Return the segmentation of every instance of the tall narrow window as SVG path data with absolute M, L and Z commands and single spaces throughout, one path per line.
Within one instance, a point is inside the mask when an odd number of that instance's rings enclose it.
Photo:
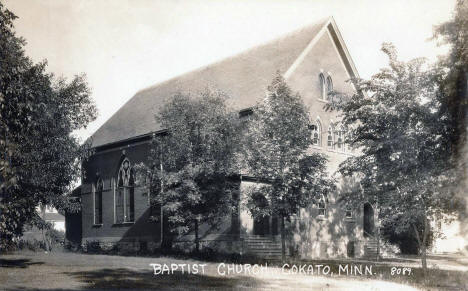
M 326 100 L 327 94 L 327 92 L 326 81 L 324 76 L 321 72 L 319 75 L 320 88 L 321 92 L 321 99 Z
M 318 206 L 318 215 L 321 216 L 325 216 L 326 212 L 326 202 L 324 197 L 323 194 L 319 201 Z
M 333 124 L 330 124 L 328 128 L 327 135 L 327 146 L 332 149 L 334 148 L 334 135 Z
M 327 96 L 333 92 L 333 82 L 331 76 L 328 76 L 327 79 L 326 84 L 327 82 Z
M 115 209 L 116 213 L 116 223 L 133 222 L 134 220 L 134 171 L 130 164 L 130 162 L 126 157 L 122 163 L 118 173 L 117 185 Z
M 343 126 L 340 126 L 337 131 L 337 146 L 338 150 L 343 151 L 344 151 L 344 130 Z
M 102 198 L 103 186 L 103 182 L 101 178 L 99 178 L 96 183 L 96 185 L 94 189 L 94 224 L 102 224 Z
M 321 125 L 319 120 L 318 119 L 312 127 L 312 135 L 313 145 L 320 146 L 321 146 Z
M 353 213 L 351 205 L 347 204 L 349 205 L 346 205 L 345 212 L 345 217 L 349 219 L 352 219 L 353 217 Z

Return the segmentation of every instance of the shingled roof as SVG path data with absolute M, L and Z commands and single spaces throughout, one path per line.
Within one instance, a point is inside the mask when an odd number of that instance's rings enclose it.
M 177 93 L 195 93 L 200 92 L 208 88 L 222 91 L 232 98 L 234 109 L 242 110 L 254 106 L 258 99 L 265 96 L 266 89 L 278 70 L 282 75 L 287 71 L 321 29 L 328 24 L 331 18 L 327 18 L 316 23 L 293 32 L 287 35 L 234 56 L 139 91 L 93 134 L 91 138 L 93 147 L 100 146 L 145 135 L 162 129 L 155 119 L 155 115 L 166 99 Z

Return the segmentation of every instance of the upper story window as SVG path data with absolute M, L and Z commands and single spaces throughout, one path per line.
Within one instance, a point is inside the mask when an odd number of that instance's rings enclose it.
M 321 99 L 326 100 L 327 98 L 327 89 L 325 77 L 322 72 L 321 74 L 320 72 L 319 77 L 320 86 L 321 94 Z
M 334 148 L 334 133 L 333 124 L 330 124 L 328 128 L 327 135 L 327 146 L 332 149 Z
M 126 157 L 122 162 L 118 173 L 116 194 L 115 201 L 115 222 L 118 223 L 130 222 L 134 222 L 134 171 L 129 161 Z
M 333 92 L 333 82 L 331 76 L 328 76 L 326 82 L 327 80 L 326 84 L 327 82 L 327 95 Z
M 103 186 L 103 182 L 101 178 L 99 178 L 96 183 L 95 187 L 94 188 L 94 224 L 102 224 L 102 198 Z

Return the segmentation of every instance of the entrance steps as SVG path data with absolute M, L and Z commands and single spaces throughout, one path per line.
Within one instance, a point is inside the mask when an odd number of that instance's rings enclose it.
M 372 259 L 376 259 L 378 256 L 378 243 L 377 239 L 373 238 L 370 238 L 366 243 L 364 246 L 364 258 Z
M 244 253 L 248 255 L 252 255 L 257 257 L 274 259 L 277 258 L 281 258 L 282 255 L 281 240 L 273 236 L 248 235 L 243 236 L 244 246 Z

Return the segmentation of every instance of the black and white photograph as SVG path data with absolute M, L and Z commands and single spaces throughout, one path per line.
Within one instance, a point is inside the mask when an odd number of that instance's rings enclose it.
M 0 0 L 0 290 L 409 290 L 468 290 L 468 0 L 87 0 Z

